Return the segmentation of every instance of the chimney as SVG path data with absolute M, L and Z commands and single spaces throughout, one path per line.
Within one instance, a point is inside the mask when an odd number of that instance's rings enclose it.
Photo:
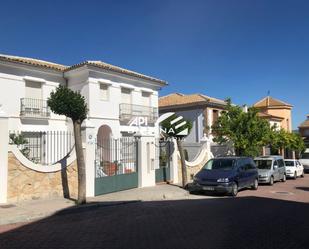
M 243 108 L 243 112 L 247 113 L 248 111 L 248 106 L 245 104 L 244 103 L 242 110 Z

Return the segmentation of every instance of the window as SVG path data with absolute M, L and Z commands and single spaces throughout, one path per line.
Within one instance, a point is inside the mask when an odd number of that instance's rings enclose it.
M 213 110 L 213 120 L 212 124 L 215 124 L 217 122 L 219 115 L 219 111 L 217 110 Z
M 151 93 L 142 91 L 142 99 L 141 101 L 143 106 L 150 106 L 150 99 Z
M 109 98 L 109 86 L 105 84 L 100 84 L 100 100 L 102 100 L 107 101 Z
M 131 104 L 131 89 L 125 88 L 121 88 L 121 99 L 122 103 Z
M 31 99 L 42 99 L 42 83 L 40 82 L 28 81 L 27 80 L 25 85 L 26 87 L 25 93 L 25 97 Z
M 278 160 L 279 169 L 280 168 L 281 168 L 285 166 L 284 160 L 282 159 Z

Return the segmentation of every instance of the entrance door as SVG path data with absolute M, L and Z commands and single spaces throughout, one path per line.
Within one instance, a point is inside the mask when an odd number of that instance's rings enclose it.
M 170 148 L 170 142 L 168 141 L 159 141 L 156 146 L 157 153 L 157 157 L 159 157 L 159 168 L 155 170 L 156 179 L 156 183 L 162 182 L 166 182 L 170 181 Z

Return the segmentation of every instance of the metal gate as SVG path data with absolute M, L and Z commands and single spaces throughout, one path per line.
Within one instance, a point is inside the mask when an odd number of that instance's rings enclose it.
M 157 141 L 156 146 L 156 153 L 157 153 L 156 157 L 159 158 L 159 168 L 155 170 L 156 181 L 157 183 L 162 182 L 166 182 L 170 180 L 170 150 L 171 150 L 169 141 Z
M 96 147 L 95 176 L 95 195 L 99 195 L 138 187 L 137 159 L 137 140 L 133 137 L 121 137 L 123 138 L 115 139 L 111 138 L 97 141 Z

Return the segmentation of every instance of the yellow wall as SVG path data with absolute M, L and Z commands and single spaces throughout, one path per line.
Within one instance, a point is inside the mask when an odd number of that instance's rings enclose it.
M 285 108 L 268 108 L 270 109 L 266 109 L 265 112 L 272 115 L 284 118 L 281 123 L 281 127 L 286 130 L 290 132 L 292 131 L 292 120 L 291 109 Z

